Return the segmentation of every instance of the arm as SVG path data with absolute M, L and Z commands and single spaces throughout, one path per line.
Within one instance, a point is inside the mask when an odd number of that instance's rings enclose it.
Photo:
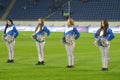
M 94 34 L 94 38 L 98 38 L 98 31 Z
M 76 34 L 75 39 L 78 39 L 80 36 L 80 34 L 76 28 L 73 29 L 73 30 L 75 33 Z
M 110 41 L 113 39 L 114 39 L 115 35 L 114 37 L 114 34 L 110 28 L 108 31 L 108 35 L 106 37 L 107 40 Z
M 47 34 L 47 36 L 49 36 L 51 32 L 50 31 L 45 25 L 44 30 Z
M 13 35 L 15 39 L 18 35 L 18 31 L 14 26 L 14 30 L 13 28 L 14 32 Z

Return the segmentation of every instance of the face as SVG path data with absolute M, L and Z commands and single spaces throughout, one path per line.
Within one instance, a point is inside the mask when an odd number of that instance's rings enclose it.
M 7 24 L 10 25 L 11 25 L 11 23 L 8 19 Z
M 106 26 L 105 25 L 104 21 L 102 21 L 101 24 L 102 27 Z
M 41 24 L 42 23 L 42 19 L 38 19 L 38 23 Z
M 72 28 L 72 24 L 70 19 L 69 18 L 67 22 L 70 28 L 71 26 Z
M 71 26 L 69 18 L 67 22 L 69 26 L 70 24 Z

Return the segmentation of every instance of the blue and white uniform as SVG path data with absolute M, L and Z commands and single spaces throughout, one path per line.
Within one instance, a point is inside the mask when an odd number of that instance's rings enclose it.
M 9 56 L 9 60 L 14 60 L 14 48 L 15 42 L 15 38 L 17 38 L 18 34 L 18 30 L 16 28 L 14 24 L 9 25 L 6 29 L 5 31 L 4 29 L 4 34 L 7 35 L 9 35 L 13 37 L 14 39 L 14 41 L 10 43 L 6 42 L 7 48 L 8 46 Z
M 4 29 L 4 34 L 10 35 L 14 37 L 15 39 L 18 35 L 18 31 L 15 26 L 16 25 L 12 24 L 11 25 L 7 27 L 6 32 Z
M 66 41 L 65 45 L 68 57 L 68 66 L 74 66 L 74 54 L 75 40 L 78 39 L 80 36 L 80 34 L 76 28 L 72 26 L 73 27 L 69 27 L 68 24 L 65 28 L 64 36 L 66 40 Z
M 101 30 L 100 35 L 98 35 L 98 30 L 94 35 L 94 36 L 97 40 L 99 38 L 100 39 L 105 38 L 103 39 L 107 40 L 108 44 L 108 46 L 102 46 L 100 43 L 100 50 L 102 57 L 102 68 L 108 68 L 109 58 L 109 51 L 110 45 L 110 41 L 114 39 L 114 35 L 111 29 L 109 27 L 106 34 L 106 36 L 103 36 L 103 31 L 105 30 Z
M 39 25 L 35 35 L 38 36 L 42 36 L 41 39 L 42 37 L 42 41 L 38 41 L 36 38 L 36 44 L 38 52 L 38 61 L 40 62 L 44 61 L 44 52 L 45 38 L 43 38 L 47 35 L 48 37 L 50 34 L 50 30 L 45 26 L 42 27 L 42 32 L 38 31 L 40 30 L 40 26 Z M 47 34 L 46 35 L 46 33 L 47 33 Z

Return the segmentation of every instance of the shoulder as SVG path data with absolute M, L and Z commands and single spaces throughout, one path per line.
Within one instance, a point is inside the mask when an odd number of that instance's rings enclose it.
M 45 30 L 46 28 L 47 30 L 47 26 L 43 26 Z
M 100 30 L 100 28 L 96 30 L 95 33 L 95 34 L 99 34 L 98 33 Z
M 16 26 L 13 24 L 10 26 L 14 29 L 16 29 Z
M 76 31 L 78 29 L 75 27 L 73 27 L 73 30 Z
M 68 25 L 65 25 L 65 28 L 68 28 Z
M 112 31 L 112 29 L 110 28 L 107 29 L 110 31 Z
M 75 27 L 73 27 L 73 29 L 78 29 Z
M 49 31 L 49 28 L 46 26 L 44 26 L 43 31 Z
M 73 31 L 78 34 L 80 33 L 75 26 L 74 28 L 73 26 Z
M 49 27 L 48 26 L 44 26 L 43 30 L 44 29 L 45 30 L 49 30 Z
M 15 25 L 13 24 L 10 26 L 15 27 Z
M 110 28 L 108 28 L 108 32 L 112 32 L 112 29 Z

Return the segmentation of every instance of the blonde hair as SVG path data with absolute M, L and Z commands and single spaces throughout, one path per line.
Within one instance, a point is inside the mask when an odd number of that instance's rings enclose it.
M 71 17 L 70 19 L 69 17 L 68 22 L 70 25 L 68 26 L 74 26 L 75 24 L 74 25 L 74 21 Z

